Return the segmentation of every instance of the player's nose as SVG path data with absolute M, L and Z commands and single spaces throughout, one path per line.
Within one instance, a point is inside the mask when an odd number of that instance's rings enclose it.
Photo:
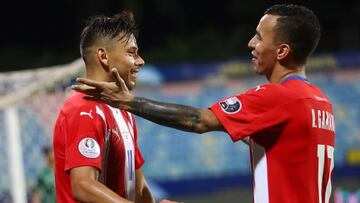
M 249 41 L 248 44 L 248 48 L 253 49 L 255 48 L 255 42 L 256 40 L 254 35 Z
M 140 67 L 144 65 L 145 63 L 145 62 L 141 56 L 139 55 L 136 60 L 136 65 Z

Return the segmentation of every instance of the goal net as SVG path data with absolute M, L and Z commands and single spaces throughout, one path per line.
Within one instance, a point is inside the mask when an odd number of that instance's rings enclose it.
M 22 71 L 7 72 L 0 74 L 0 140 L 0 152 L 2 157 L 0 163 L 0 202 L 13 202 L 18 203 L 27 202 L 32 190 L 31 188 L 35 185 L 37 175 L 44 166 L 46 162 L 42 151 L 44 147 L 52 145 L 52 132 L 54 123 L 59 109 L 65 99 L 68 86 L 73 82 L 76 77 L 81 75 L 84 71 L 82 59 L 78 59 L 68 64 Z

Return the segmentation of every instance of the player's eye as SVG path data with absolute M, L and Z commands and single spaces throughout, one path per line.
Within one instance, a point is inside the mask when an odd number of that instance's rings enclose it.
M 128 54 L 132 56 L 137 54 L 136 53 L 135 51 L 134 51 L 128 51 Z
M 256 30 L 255 37 L 257 40 L 262 40 L 262 38 L 259 32 L 257 31 Z
M 258 34 L 254 35 L 256 36 L 256 39 L 261 40 L 262 39 L 260 35 Z

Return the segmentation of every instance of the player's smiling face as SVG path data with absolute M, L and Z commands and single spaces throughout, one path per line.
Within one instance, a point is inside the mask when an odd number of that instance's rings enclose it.
M 274 41 L 276 21 L 278 17 L 273 15 L 269 15 L 265 14 L 261 19 L 256 29 L 256 33 L 253 38 L 249 41 L 248 46 L 251 50 L 252 57 L 252 61 L 255 66 L 255 73 L 260 74 L 271 75 L 273 69 L 276 64 L 277 60 L 277 46 Z
M 144 61 L 138 53 L 138 48 L 137 44 L 136 39 L 133 35 L 130 35 L 128 39 L 117 40 L 111 47 L 109 54 L 108 52 L 109 60 L 109 67 L 111 71 L 111 69 L 115 67 L 124 81 L 130 91 L 135 87 L 137 77 L 137 73 L 139 72 L 142 65 L 144 65 Z M 109 74 L 111 74 L 110 70 Z

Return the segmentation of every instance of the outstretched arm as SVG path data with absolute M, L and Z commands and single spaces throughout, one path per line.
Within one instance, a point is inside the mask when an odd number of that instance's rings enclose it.
M 222 126 L 212 111 L 207 109 L 200 109 L 189 106 L 181 105 L 177 104 L 160 102 L 151 100 L 144 98 L 139 97 L 135 97 L 129 104 L 129 111 L 144 118 L 152 121 L 161 125 L 179 129 L 185 131 L 201 133 L 218 130 L 222 130 Z
M 199 109 L 194 107 L 170 103 L 161 102 L 139 97 L 137 97 L 130 93 L 125 83 L 115 68 L 111 70 L 116 82 L 100 82 L 82 78 L 76 80 L 84 85 L 76 85 L 72 86 L 72 89 L 87 94 L 85 98 L 106 103 L 114 107 L 124 109 L 144 118 L 159 124 L 162 125 L 186 131 L 201 133 L 212 131 L 224 131 L 224 128 L 212 111 L 208 109 Z

